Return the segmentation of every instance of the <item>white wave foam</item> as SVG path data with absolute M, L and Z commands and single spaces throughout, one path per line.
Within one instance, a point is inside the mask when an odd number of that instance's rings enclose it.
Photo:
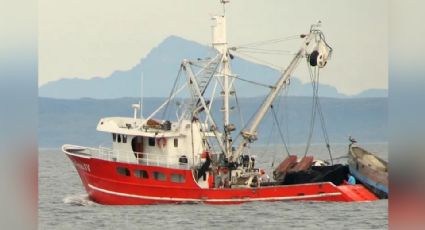
M 69 195 L 63 198 L 63 201 L 66 205 L 67 204 L 78 206 L 91 206 L 96 204 L 88 198 L 88 195 L 84 194 L 82 195 Z

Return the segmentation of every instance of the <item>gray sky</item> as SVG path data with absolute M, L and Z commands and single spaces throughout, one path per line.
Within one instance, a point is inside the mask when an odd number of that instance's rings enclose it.
M 39 86 L 56 79 L 77 77 L 86 79 L 95 76 L 106 77 L 114 71 L 130 69 L 153 48 L 169 35 L 175 35 L 207 45 L 211 42 L 210 15 L 223 12 L 218 0 L 157 0 L 153 1 L 137 0 L 116 1 L 84 0 L 39 0 Z M 341 93 L 354 94 L 369 88 L 388 88 L 388 4 L 386 0 L 275 0 L 232 0 L 226 7 L 229 43 L 234 45 L 289 36 L 307 32 L 311 24 L 321 20 L 327 40 L 334 49 L 334 54 L 326 69 L 321 72 L 321 82 L 335 86 Z M 282 67 L 288 64 L 290 56 L 255 56 Z M 276 49 L 296 51 L 299 47 L 299 42 L 279 45 Z M 304 82 L 308 81 L 306 67 L 297 69 L 296 75 Z

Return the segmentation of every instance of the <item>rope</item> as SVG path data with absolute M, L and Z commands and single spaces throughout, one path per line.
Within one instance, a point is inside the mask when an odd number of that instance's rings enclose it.
M 282 67 L 269 62 L 263 60 L 252 56 L 247 54 L 242 51 L 234 51 L 239 54 L 235 55 L 238 56 L 245 56 L 245 58 L 243 58 L 249 60 L 250 58 L 252 62 L 253 59 L 254 61 L 255 62 L 266 65 L 271 66 L 278 69 L 282 69 Z
M 290 155 L 289 150 L 285 141 L 282 131 L 281 131 L 279 122 L 277 118 L 276 113 L 273 107 L 273 105 L 270 106 L 270 107 L 274 118 L 277 126 L 277 128 L 279 132 L 279 134 L 283 143 L 288 156 L 289 157 Z
M 176 89 L 178 80 L 180 77 L 180 75 L 182 71 L 182 66 L 180 66 L 179 70 L 173 84 L 173 86 L 169 96 L 170 99 L 174 93 Z M 165 118 L 167 114 L 169 105 L 171 103 L 171 99 L 169 102 L 170 103 L 167 103 L 162 115 L 162 119 L 166 119 Z
M 245 50 L 249 50 L 260 51 L 276 53 L 293 53 L 292 51 L 288 50 L 272 49 L 257 48 L 249 47 L 233 47 L 232 50 L 241 50 L 239 49 Z
M 318 103 L 317 107 L 319 112 L 319 116 L 321 123 L 322 130 L 323 136 L 325 140 L 326 144 L 326 147 L 328 151 L 330 158 L 332 166 L 333 164 L 333 159 L 330 146 L 330 142 L 324 118 L 322 111 L 321 106 L 319 99 L 317 99 L 317 103 Z
M 265 84 L 258 82 L 254 82 L 256 81 L 248 80 L 234 75 L 219 73 L 216 68 L 213 72 L 214 73 L 218 73 L 229 77 L 234 78 L 238 80 L 242 81 L 256 85 L 261 86 L 268 88 L 274 88 L 274 86 Z M 191 65 L 202 68 L 203 66 L 195 64 L 191 64 Z M 209 79 L 208 83 L 208 85 L 210 81 Z
M 236 84 L 232 83 L 232 87 L 234 92 L 234 96 L 236 104 L 237 109 L 239 116 L 240 125 L 241 127 L 245 127 L 246 125 L 241 109 L 239 101 L 239 97 L 237 95 Z M 233 75 L 228 75 L 229 77 L 233 77 L 235 79 L 244 80 L 246 80 Z M 231 65 L 231 62 L 229 62 L 229 65 Z M 252 83 L 257 84 L 254 82 L 249 82 Z M 234 143 L 237 140 L 233 140 Z M 259 84 L 258 82 L 257 86 Z M 234 138 L 237 139 L 237 138 L 238 137 Z
M 289 127 L 288 123 L 287 106 L 287 99 L 289 90 L 289 86 L 290 82 L 288 78 L 288 82 L 286 83 L 286 87 L 284 87 L 284 93 L 283 100 L 285 101 L 282 103 L 286 105 L 286 109 L 284 111 L 281 116 L 281 120 L 283 120 L 285 121 L 285 125 L 286 143 L 285 147 L 288 154 L 289 156 Z M 280 111 L 280 107 L 282 98 L 282 96 L 279 96 L 279 98 L 277 106 L 277 110 Z M 276 156 L 276 152 L 273 154 L 273 158 L 271 167 L 274 167 L 275 160 Z M 274 126 L 272 126 L 272 131 L 270 134 L 271 136 L 274 132 Z M 281 92 L 280 92 L 281 94 L 283 93 Z M 285 118 L 286 116 L 286 120 Z
M 243 117 L 240 107 L 239 100 L 236 93 L 236 89 L 235 91 L 235 94 L 234 95 L 237 108 L 240 118 L 240 125 L 241 127 L 245 126 L 244 118 Z
M 261 86 L 268 88 L 274 88 L 274 86 L 261 83 L 245 79 L 232 75 L 229 75 L 229 77 L 235 78 L 235 79 L 249 83 L 256 85 Z
M 258 112 L 260 109 L 260 108 L 259 106 L 253 114 L 252 112 L 252 114 L 246 123 L 241 130 L 243 130 L 247 128 L 247 127 L 250 123 L 254 117 Z M 241 132 L 239 132 L 239 133 L 236 137 L 234 141 L 235 142 L 237 141 L 240 136 L 241 138 Z M 260 105 L 265 103 L 266 99 L 265 97 Z
M 244 52 L 254 53 L 263 54 L 281 55 L 294 55 L 296 54 L 288 50 L 277 50 L 261 49 L 255 48 L 243 47 L 239 47 L 235 49 L 237 50 L 235 51 Z
M 308 153 L 309 148 L 311 144 L 311 139 L 313 134 L 315 122 L 316 112 L 319 114 L 320 123 L 321 123 L 322 132 L 330 158 L 332 166 L 333 164 L 333 159 L 331 151 L 329 138 L 328 133 L 326 127 L 325 121 L 321 107 L 320 100 L 318 95 L 319 81 L 319 68 L 315 66 L 315 71 L 313 74 L 312 69 L 307 60 L 307 64 L 309 71 L 313 89 L 313 97 L 312 114 L 310 124 L 310 131 L 304 156 Z
M 307 62 L 313 89 L 312 106 L 310 123 L 308 139 L 307 140 L 306 147 L 304 155 L 304 157 L 306 156 L 308 152 L 311 145 L 311 142 L 314 130 L 315 123 L 315 119 L 317 108 L 317 101 L 316 103 L 317 97 L 317 90 L 316 75 L 317 77 L 316 73 L 313 74 L 310 65 L 309 67 L 308 59 Z
M 319 114 L 320 124 L 321 122 L 322 133 L 325 140 L 326 146 L 327 149 L 330 157 L 331 163 L 333 166 L 333 159 L 330 147 L 330 143 L 328 133 L 326 127 L 325 120 L 323 114 L 323 112 L 321 108 L 320 99 L 318 95 L 319 79 L 319 68 L 317 68 L 316 93 L 316 108 Z
M 240 45 L 238 46 L 241 47 L 255 47 L 268 44 L 273 44 L 286 41 L 297 39 L 301 38 L 300 37 L 299 35 L 293 35 L 291 36 L 290 36 L 282 38 L 273 39 L 260 41 L 248 43 Z
M 271 132 L 270 130 L 267 142 L 267 146 L 268 146 L 266 150 L 267 153 L 269 151 L 271 147 L 270 147 L 271 145 L 270 144 L 272 136 L 274 136 L 275 125 L 272 124 L 271 127 Z M 277 151 L 272 151 L 274 152 L 272 161 L 271 166 L 273 169 L 274 165 Z M 279 104 L 278 105 L 279 107 Z
M 290 145 L 289 132 L 289 116 L 287 110 L 288 112 L 288 102 L 287 102 L 289 91 L 289 86 L 290 82 L 287 82 L 288 86 L 286 88 L 285 86 L 284 102 L 283 102 L 286 106 L 286 108 L 282 114 L 282 119 L 283 120 L 285 121 L 285 125 L 286 129 L 285 128 L 286 134 L 288 147 Z M 285 116 L 286 118 L 287 119 L 283 119 Z
M 271 147 L 270 146 L 271 138 L 274 134 L 274 130 L 275 126 L 273 124 L 269 133 L 269 135 L 266 143 L 267 149 L 266 147 L 266 152 L 269 152 Z M 274 166 L 276 155 L 276 151 L 274 151 L 273 158 L 272 162 L 271 167 L 275 167 Z

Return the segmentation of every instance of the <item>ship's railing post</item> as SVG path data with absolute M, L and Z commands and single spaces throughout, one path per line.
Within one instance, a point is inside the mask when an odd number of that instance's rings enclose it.
M 99 146 L 99 148 L 86 148 L 87 153 L 89 153 L 92 157 L 112 161 L 116 161 L 128 163 L 135 163 L 147 165 L 151 165 L 171 167 L 184 168 L 189 168 L 189 163 L 179 163 L 179 157 L 175 156 L 169 156 L 165 154 L 153 154 L 150 157 L 150 153 L 144 153 L 131 151 L 127 151 L 115 149 L 111 149 L 106 147 Z M 125 153 L 127 156 L 121 156 L 121 153 Z M 136 154 L 135 156 L 136 162 L 132 156 Z M 141 153 L 144 156 L 140 157 Z

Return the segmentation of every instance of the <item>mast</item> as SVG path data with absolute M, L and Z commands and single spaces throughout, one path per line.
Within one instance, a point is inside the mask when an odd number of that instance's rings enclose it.
M 231 72 L 229 64 L 229 57 L 227 41 L 226 30 L 225 4 L 229 2 L 228 0 L 220 0 L 223 5 L 223 15 L 213 16 L 212 19 L 215 23 L 212 27 L 212 45 L 219 53 L 223 55 L 221 62 L 221 70 L 219 73 L 219 77 L 222 77 L 222 88 L 223 90 L 221 94 L 223 98 L 223 119 L 224 131 L 223 140 L 225 147 L 225 155 L 229 155 L 232 151 L 231 134 L 230 123 L 229 115 L 230 111 L 229 100 L 230 92 L 229 75 L 231 75 Z

